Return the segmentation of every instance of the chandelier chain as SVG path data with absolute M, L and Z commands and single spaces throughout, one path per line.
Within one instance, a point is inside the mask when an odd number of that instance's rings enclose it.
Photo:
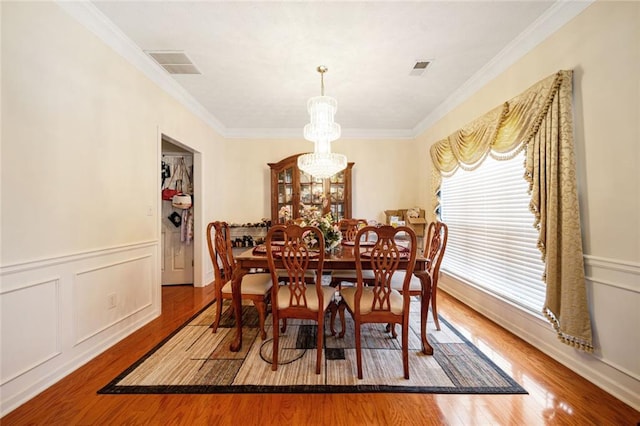
M 321 96 L 324 96 L 324 81 L 323 76 L 324 78 L 324 73 L 328 71 L 328 68 L 324 66 L 320 65 L 317 69 L 321 76 Z

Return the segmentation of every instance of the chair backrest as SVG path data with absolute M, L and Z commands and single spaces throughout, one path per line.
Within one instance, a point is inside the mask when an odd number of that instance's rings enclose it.
M 305 271 L 312 269 L 315 271 L 315 278 L 316 290 L 321 307 L 323 299 L 321 288 L 321 282 L 324 257 L 324 236 L 318 227 L 292 225 L 277 225 L 270 228 L 267 234 L 265 243 L 269 267 L 272 276 L 273 282 L 289 286 L 290 298 L 288 306 L 295 307 L 307 308 L 306 291 L 308 276 Z M 277 305 L 277 286 L 274 284 L 272 302 Z M 317 261 L 316 267 L 311 268 L 311 261 Z M 273 244 L 277 240 L 278 245 Z
M 343 241 L 354 241 L 358 230 L 358 224 L 357 219 L 341 219 L 338 223 L 338 227 L 342 234 Z
M 406 226 L 393 227 L 388 225 L 381 226 L 368 226 L 360 229 L 356 237 L 355 246 L 356 269 L 358 278 L 358 287 L 354 298 L 359 301 L 363 290 L 363 262 L 367 262 L 373 272 L 374 278 L 372 282 L 367 283 L 373 287 L 372 311 L 391 311 L 390 299 L 392 276 L 404 265 L 405 270 L 403 286 L 403 294 L 408 295 L 408 290 L 415 265 L 417 249 L 416 244 L 417 238 L 414 230 Z M 366 247 L 366 251 L 360 251 L 361 238 L 366 232 L 376 236 L 375 243 L 372 247 Z M 398 237 L 405 234 L 408 236 L 408 246 L 404 240 L 402 245 L 398 243 Z M 409 299 L 407 295 L 404 299 L 404 310 L 408 313 Z M 356 303 L 356 314 L 359 314 L 360 303 Z
M 232 278 L 232 274 L 235 263 L 233 256 L 229 225 L 226 222 L 216 221 L 208 224 L 207 231 L 207 240 L 210 257 L 214 267 L 215 279 L 221 285 Z M 215 231 L 212 234 L 212 229 Z
M 440 267 L 446 248 L 448 236 L 448 226 L 443 222 L 438 221 L 436 222 L 431 222 L 428 227 L 427 237 L 425 243 L 424 255 L 428 262 L 428 266 L 434 286 L 437 283 Z
M 341 219 L 338 223 L 338 227 L 342 233 L 343 241 L 355 241 L 358 231 L 362 228 L 368 225 L 367 221 L 363 219 Z M 365 240 L 369 239 L 368 238 L 368 234 L 365 234 Z

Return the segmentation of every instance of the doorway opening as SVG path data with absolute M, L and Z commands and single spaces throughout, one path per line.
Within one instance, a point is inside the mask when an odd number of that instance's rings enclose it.
M 161 149 L 161 161 L 160 168 L 162 189 L 177 190 L 182 196 L 172 197 L 170 192 L 162 191 L 161 204 L 161 282 L 162 286 L 175 285 L 194 285 L 194 249 L 196 233 L 194 231 L 195 227 L 193 202 L 194 186 L 194 156 L 192 152 L 179 145 L 166 136 L 162 134 Z

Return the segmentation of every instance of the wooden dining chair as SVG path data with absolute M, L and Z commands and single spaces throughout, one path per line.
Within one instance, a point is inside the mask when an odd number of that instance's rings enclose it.
M 232 276 L 236 265 L 233 256 L 229 225 L 225 222 L 217 221 L 207 224 L 207 240 L 209 252 L 214 268 L 215 279 L 214 284 L 216 311 L 214 322 L 211 327 L 214 334 L 219 326 L 222 309 L 222 300 L 232 300 Z M 250 273 L 242 276 L 241 289 L 241 299 L 252 301 L 258 312 L 261 338 L 266 339 L 265 321 L 268 303 L 271 295 L 272 279 L 270 273 Z
M 286 221 L 285 225 L 294 225 L 303 226 L 304 224 L 304 219 L 302 218 L 296 218 L 294 219 L 290 219 Z M 311 270 L 310 270 L 305 273 L 307 281 L 307 282 L 312 283 L 315 281 L 315 272 Z M 279 269 L 278 272 L 278 276 L 281 280 L 284 275 L 285 277 L 287 273 L 284 269 Z
M 318 227 L 291 225 L 278 225 L 269 229 L 265 242 L 269 267 L 273 282 L 278 284 L 272 287 L 271 295 L 273 326 L 273 341 L 272 370 L 277 370 L 279 337 L 279 321 L 283 320 L 283 331 L 286 326 L 286 320 L 290 318 L 314 320 L 317 324 L 316 359 L 316 375 L 321 373 L 321 363 L 324 341 L 324 315 L 332 299 L 335 289 L 328 286 L 322 286 L 322 273 L 324 258 L 324 236 Z M 320 249 L 313 250 L 308 244 L 311 239 L 310 233 L 314 235 Z M 310 284 L 308 271 L 313 271 L 314 282 Z M 277 246 L 273 245 L 274 236 L 282 242 Z M 317 263 L 315 267 L 311 267 L 312 261 Z
M 427 272 L 419 271 L 412 275 L 411 278 L 408 293 L 413 296 L 421 296 L 422 292 L 422 284 L 419 275 L 426 272 L 430 275 L 431 285 L 430 300 L 431 310 L 435 325 L 437 330 L 440 330 L 439 321 L 437 311 L 437 303 L 436 299 L 437 293 L 437 286 L 440 268 L 447 244 L 448 234 L 448 226 L 443 222 L 437 221 L 429 224 L 423 255 L 427 260 Z M 400 271 L 392 278 L 392 288 L 403 291 L 404 277 L 404 271 Z
M 354 241 L 357 233 L 359 230 L 361 228 L 368 225 L 367 221 L 363 219 L 348 219 L 344 218 L 338 221 L 338 227 L 342 233 L 343 239 L 345 241 Z
M 365 219 L 341 219 L 338 223 L 338 228 L 341 230 L 343 238 L 342 243 L 345 244 L 354 243 L 359 230 L 369 225 Z M 334 270 L 332 273 L 332 283 L 340 288 L 342 282 L 346 282 L 355 283 L 357 278 L 355 270 Z M 365 280 L 372 280 L 373 278 L 371 271 L 365 270 L 363 272 Z M 369 240 L 369 233 L 365 233 L 362 238 L 368 242 Z
M 363 379 L 362 364 L 361 325 L 366 323 L 401 324 L 402 328 L 402 354 L 404 375 L 405 379 L 409 379 L 408 349 L 409 321 L 409 304 L 410 298 L 408 290 L 411 276 L 414 269 L 416 257 L 416 235 L 412 228 L 404 226 L 394 227 L 386 225 L 378 227 L 369 226 L 361 229 L 356 236 L 355 252 L 357 279 L 356 286 L 343 289 L 341 293 L 347 309 L 352 316 L 355 324 L 355 335 L 358 379 Z M 401 261 L 406 267 L 406 272 L 403 284 L 403 293 L 391 287 L 392 278 L 401 266 Z M 366 251 L 360 251 L 361 239 L 365 232 L 370 232 L 376 236 L 376 241 L 374 247 L 367 247 Z M 374 277 L 373 282 L 365 286 L 363 275 L 363 261 L 372 270 Z M 400 246 L 396 240 L 400 234 L 408 236 L 408 246 Z

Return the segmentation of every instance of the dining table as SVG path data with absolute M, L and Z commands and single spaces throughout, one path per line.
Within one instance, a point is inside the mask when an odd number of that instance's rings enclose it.
M 235 326 L 235 335 L 230 345 L 230 351 L 237 352 L 242 348 L 242 306 L 240 289 L 243 276 L 255 270 L 268 271 L 269 267 L 266 252 L 263 245 L 247 249 L 234 257 L 236 265 L 232 278 L 232 306 L 234 310 Z M 431 294 L 431 277 L 427 271 L 428 261 L 424 256 L 418 255 L 415 262 L 414 274 L 421 281 L 421 307 L 420 311 L 422 352 L 427 355 L 433 355 L 433 349 L 427 339 L 427 316 Z M 336 249 L 326 254 L 323 263 L 323 271 L 332 270 L 356 270 L 355 246 L 341 245 Z M 363 269 L 370 269 L 372 264 L 361 257 L 361 265 Z M 409 262 L 399 260 L 399 270 L 406 270 Z M 312 259 L 309 265 L 309 269 L 317 269 L 317 262 Z M 360 247 L 361 252 L 368 249 Z M 279 262 L 276 258 L 276 268 Z

